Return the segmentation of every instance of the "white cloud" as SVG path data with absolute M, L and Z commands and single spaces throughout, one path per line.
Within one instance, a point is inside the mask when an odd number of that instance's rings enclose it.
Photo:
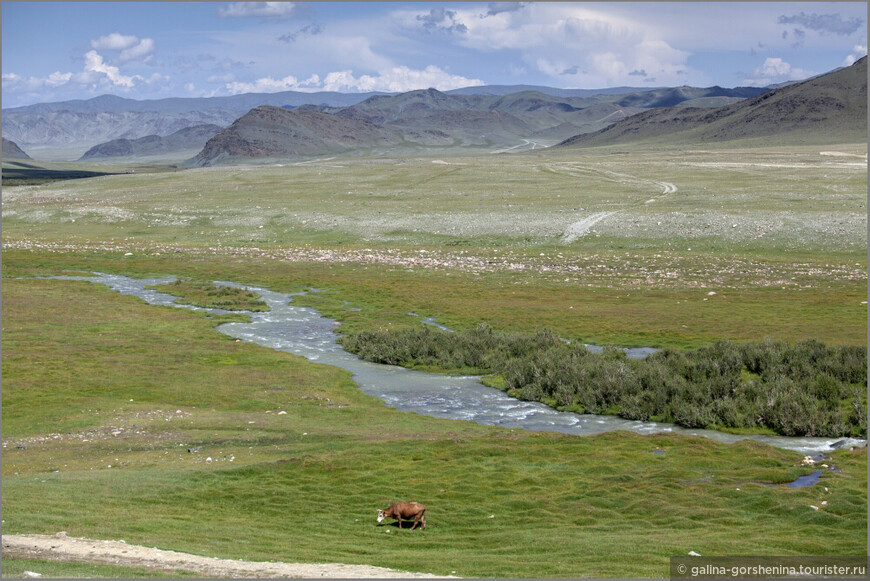
M 745 79 L 743 84 L 751 86 L 764 86 L 781 82 L 802 80 L 815 75 L 815 72 L 794 67 L 789 63 L 778 57 L 767 57 L 762 65 L 755 68 L 749 78 Z
M 61 73 L 57 71 L 48 76 L 46 80 L 46 84 L 50 86 L 55 87 L 61 86 L 69 82 L 72 77 L 72 73 Z
M 90 41 L 91 49 L 102 51 L 114 51 L 119 52 L 117 62 L 121 64 L 134 60 L 148 60 L 155 47 L 154 39 L 148 38 L 144 38 L 140 39 L 133 35 L 123 35 L 119 33 L 113 33 Z
M 323 81 L 322 90 L 329 91 L 348 91 L 367 92 L 371 91 L 404 92 L 418 89 L 435 88 L 442 91 L 471 86 L 477 86 L 485 84 L 482 80 L 466 78 L 458 75 L 452 75 L 435 66 L 431 65 L 421 70 L 412 69 L 406 66 L 397 66 L 379 72 L 376 76 L 370 75 L 354 76 L 351 71 L 344 71 L 329 73 Z
M 137 80 L 143 80 L 139 75 L 130 76 L 122 75 L 118 67 L 105 63 L 100 55 L 94 49 L 85 54 L 85 72 L 97 73 L 105 76 L 114 86 L 126 88 L 132 88 Z
M 253 93 L 268 93 L 309 88 L 320 81 L 316 74 L 305 81 L 301 82 L 294 76 L 289 75 L 280 79 L 274 79 L 270 77 L 261 78 L 251 83 L 245 82 L 231 82 L 226 84 L 225 87 L 230 94 Z
M 518 53 L 525 66 L 549 77 L 558 86 L 576 86 L 585 87 L 627 84 L 632 80 L 630 72 L 641 70 L 663 82 L 683 83 L 689 52 L 676 48 L 666 40 L 659 29 L 647 23 L 640 12 L 614 10 L 609 6 L 580 3 L 540 2 L 518 6 L 516 10 L 506 10 L 491 4 L 488 10 L 479 6 L 458 8 L 451 13 L 451 22 L 461 22 L 464 26 L 463 32 L 450 37 L 456 45 L 474 51 L 493 54 L 499 51 L 512 51 Z M 420 9 L 395 12 L 395 20 L 410 34 L 418 34 L 430 15 Z
M 290 16 L 296 8 L 296 4 L 291 2 L 237 2 L 218 9 L 219 16 L 226 18 L 260 17 L 265 18 L 286 18 Z
M 143 38 L 139 43 L 120 52 L 119 58 L 120 62 L 125 62 L 142 59 L 147 60 L 147 57 L 154 51 L 154 41 L 149 38 Z
M 321 80 L 320 75 L 314 74 L 304 81 L 300 81 L 293 75 L 278 79 L 267 77 L 258 79 L 253 82 L 230 82 L 225 85 L 225 89 L 231 94 L 255 92 L 276 92 L 289 90 L 310 91 L 367 92 L 375 91 L 402 92 L 433 87 L 440 90 L 448 90 L 462 87 L 483 85 L 484 81 L 450 74 L 435 66 L 430 65 L 423 69 L 412 69 L 406 66 L 398 66 L 389 68 L 372 75 L 355 76 L 352 70 L 330 72 Z
M 843 66 L 850 66 L 860 59 L 868 54 L 868 50 L 867 46 L 863 45 L 855 45 L 853 48 L 853 52 L 846 57 L 843 62 Z
M 119 33 L 112 33 L 90 42 L 91 48 L 97 50 L 105 50 L 120 51 L 128 49 L 138 44 L 139 40 L 136 36 L 130 35 L 123 35 Z

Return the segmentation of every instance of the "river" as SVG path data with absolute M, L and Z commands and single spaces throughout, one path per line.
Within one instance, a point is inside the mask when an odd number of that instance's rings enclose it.
M 683 428 L 672 424 L 626 420 L 618 417 L 561 412 L 540 403 L 522 401 L 508 396 L 502 391 L 483 386 L 475 377 L 451 377 L 409 370 L 405 368 L 367 362 L 345 351 L 336 341 L 336 321 L 321 316 L 314 308 L 292 306 L 293 296 L 303 293 L 279 293 L 268 289 L 225 281 L 214 281 L 218 284 L 247 288 L 260 294 L 271 310 L 261 313 L 250 313 L 251 323 L 228 323 L 217 326 L 218 331 L 241 340 L 302 356 L 311 361 L 336 366 L 350 371 L 361 390 L 380 399 L 395 409 L 441 418 L 468 420 L 487 425 L 532 430 L 556 431 L 583 436 L 618 430 L 625 430 L 642 434 L 675 433 L 701 436 L 727 443 L 750 438 L 781 448 L 814 454 L 832 450 L 832 446 L 866 446 L 866 440 L 855 439 L 772 436 L 740 436 L 709 430 Z M 139 279 L 118 275 L 95 273 L 91 276 L 57 276 L 48 278 L 86 281 L 104 284 L 123 294 L 136 296 L 153 305 L 163 305 L 221 314 L 230 312 L 176 303 L 177 297 L 145 288 L 174 281 L 172 277 Z

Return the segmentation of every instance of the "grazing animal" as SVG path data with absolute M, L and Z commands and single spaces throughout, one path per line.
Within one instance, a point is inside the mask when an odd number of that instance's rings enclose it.
M 391 504 L 388 508 L 378 511 L 377 522 L 381 522 L 386 518 L 393 518 L 397 520 L 399 528 L 402 529 L 402 519 L 409 520 L 413 518 L 414 522 L 411 530 L 417 527 L 418 524 L 422 524 L 421 529 L 426 528 L 426 522 L 425 515 L 426 507 L 420 503 L 414 502 L 398 502 Z

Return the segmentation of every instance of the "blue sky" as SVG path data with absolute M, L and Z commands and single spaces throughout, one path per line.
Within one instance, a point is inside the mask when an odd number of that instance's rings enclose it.
M 275 3 L 189 2 L 2 2 L 2 105 L 6 108 L 41 102 L 89 98 L 107 93 L 137 99 L 220 96 L 247 92 L 306 91 L 402 91 L 432 87 L 444 90 L 482 84 L 526 84 L 576 88 L 681 86 L 758 86 L 806 78 L 851 63 L 867 53 L 867 2 L 672 3 L 662 2 L 283 2 Z

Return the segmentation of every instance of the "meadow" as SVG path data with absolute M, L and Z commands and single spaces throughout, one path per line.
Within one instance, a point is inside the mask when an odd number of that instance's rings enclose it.
M 32 277 L 94 270 L 137 276 L 171 275 L 196 281 L 231 280 L 281 291 L 317 290 L 296 300 L 341 321 L 344 332 L 411 328 L 425 315 L 460 331 L 482 324 L 517 333 L 547 329 L 572 341 L 685 350 L 718 341 L 818 340 L 830 345 L 866 345 L 866 145 L 705 151 L 648 150 L 392 159 L 329 159 L 300 163 L 123 174 L 5 188 L 3 194 L 3 532 L 55 534 L 112 539 L 205 555 L 256 560 L 364 563 L 413 571 L 486 577 L 665 577 L 671 554 L 863 555 L 866 550 L 866 450 L 836 450 L 818 485 L 796 490 L 780 484 L 812 472 L 800 455 L 746 440 L 729 446 L 695 437 L 617 433 L 588 437 L 506 430 L 397 412 L 357 390 L 348 373 L 224 337 L 211 327 L 225 319 L 153 306 L 88 283 L 38 280 Z M 418 500 L 430 507 L 424 533 L 376 524 L 376 510 L 396 500 Z M 81 566 L 69 564 L 62 574 L 81 574 Z M 82 170 L 107 171 L 112 168 L 90 163 Z

